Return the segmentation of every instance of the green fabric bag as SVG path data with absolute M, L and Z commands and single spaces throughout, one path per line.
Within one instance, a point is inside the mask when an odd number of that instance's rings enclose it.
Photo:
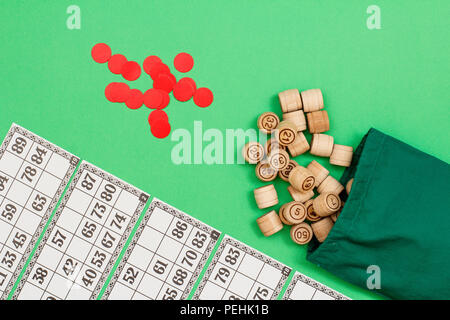
M 367 281 L 372 272 L 368 272 L 367 268 L 372 265 L 379 266 L 381 288 L 375 291 L 392 299 L 450 299 L 450 168 L 448 164 L 372 128 L 365 136 L 355 152 L 351 166 L 344 172 L 341 182 L 344 186 L 350 178 L 354 178 L 352 189 L 338 220 L 325 241 L 320 246 L 318 242 L 311 242 L 308 251 L 308 260 L 336 275 L 356 285 L 367 288 Z

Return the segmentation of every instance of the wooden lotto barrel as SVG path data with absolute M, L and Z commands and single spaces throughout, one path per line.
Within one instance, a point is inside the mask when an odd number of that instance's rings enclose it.
M 254 189 L 254 194 L 255 200 L 259 209 L 262 209 L 273 206 L 277 204 L 278 204 L 278 198 L 276 190 L 273 184 L 271 184 L 258 188 Z
M 263 215 L 256 220 L 259 227 L 264 236 L 270 236 L 277 232 L 278 232 L 283 229 L 283 225 L 278 215 L 275 210 L 273 210 Z
M 279 93 L 278 95 L 280 104 L 281 105 L 281 109 L 283 113 L 290 112 L 302 109 L 303 106 L 302 103 L 301 97 L 298 89 L 290 89 Z

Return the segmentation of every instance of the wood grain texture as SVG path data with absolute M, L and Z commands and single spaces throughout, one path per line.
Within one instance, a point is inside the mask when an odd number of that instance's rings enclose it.
M 317 190 L 320 193 L 324 193 L 329 192 L 337 194 L 339 194 L 344 190 L 344 186 L 337 180 L 333 177 L 329 175 L 328 175 L 318 187 Z
M 303 110 L 298 110 L 296 111 L 284 113 L 283 114 L 282 116 L 283 120 L 287 120 L 293 122 L 296 126 L 298 133 L 307 129 L 306 118 L 304 113 Z
M 273 210 L 263 215 L 256 220 L 259 227 L 262 233 L 267 237 L 272 235 L 277 232 L 278 232 L 283 229 L 283 225 L 278 215 L 275 210 Z
M 292 143 L 287 146 L 288 150 L 292 157 L 296 157 L 304 153 L 310 149 L 310 146 L 303 132 L 298 132 L 295 139 L 293 143 Z
M 317 156 L 322 157 L 330 157 L 333 151 L 334 139 L 332 136 L 324 134 L 313 134 L 311 140 L 311 148 L 310 153 Z
M 341 208 L 341 201 L 338 195 L 333 193 L 322 193 L 313 200 L 313 206 L 314 212 L 318 215 L 322 217 L 326 217 L 331 215 L 334 213 L 338 212 Z
M 315 184 L 315 178 L 312 172 L 307 169 L 306 168 L 301 166 L 296 166 L 298 167 L 293 168 L 290 173 L 289 176 L 289 183 L 298 191 L 304 193 L 313 189 Z
M 328 217 L 327 217 L 311 224 L 311 227 L 313 231 L 315 236 L 320 243 L 324 242 L 334 225 L 333 221 Z
M 263 159 L 264 155 L 264 149 L 262 145 L 260 143 L 256 142 L 249 142 L 243 147 L 242 151 L 242 155 L 245 160 L 246 161 L 251 164 L 255 164 L 259 162 Z
M 313 236 L 313 230 L 307 223 L 303 222 L 302 223 L 292 226 L 290 232 L 291 239 L 296 243 L 302 245 L 306 244 L 310 242 Z
M 264 182 L 272 181 L 275 180 L 278 174 L 278 171 L 272 168 L 269 163 L 265 162 L 260 162 L 256 165 L 255 169 L 255 173 L 258 179 Z
M 288 112 L 299 110 L 303 108 L 301 97 L 298 89 L 290 89 L 279 93 L 278 95 L 280 104 L 281 105 L 281 109 L 283 113 Z
M 303 108 L 305 112 L 309 112 L 318 111 L 324 108 L 323 96 L 321 90 L 319 89 L 310 89 L 301 92 L 301 96 L 303 105 Z
M 259 209 L 262 209 L 270 207 L 275 205 L 278 204 L 278 198 L 276 190 L 273 184 L 271 184 L 258 188 L 254 189 L 254 194 L 255 200 Z
M 310 164 L 307 167 L 307 169 L 311 171 L 315 177 L 315 186 L 318 187 L 325 179 L 329 174 L 329 171 L 315 160 L 312 160 Z
M 328 113 L 324 110 L 320 110 L 322 111 L 317 111 L 309 113 L 307 113 L 307 119 L 309 132 L 312 134 L 316 133 L 320 133 L 328 131 L 330 129 Z
M 312 189 L 304 193 L 300 192 L 293 187 L 292 186 L 288 186 L 288 191 L 294 201 L 299 201 L 303 203 L 310 199 L 314 196 L 314 192 Z
M 349 167 L 351 164 L 352 159 L 353 155 L 353 147 L 349 146 L 335 144 L 331 155 L 330 158 L 330 164 L 347 167 Z
M 259 116 L 257 122 L 257 127 L 262 131 L 267 134 L 269 134 L 274 130 L 276 129 L 280 121 L 278 115 L 272 112 L 265 112 Z

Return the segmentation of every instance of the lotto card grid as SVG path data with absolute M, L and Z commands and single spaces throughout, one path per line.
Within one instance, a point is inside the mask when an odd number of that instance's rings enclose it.
M 226 235 L 223 239 L 193 297 L 196 300 L 202 299 L 207 300 L 275 300 L 278 296 L 289 276 L 291 272 L 290 268 L 254 249 Z
M 12 299 L 95 299 L 108 277 L 109 273 L 127 240 L 147 201 L 149 196 L 145 193 L 88 163 L 83 161 L 48 228 L 14 294 Z
M 283 300 L 350 300 L 349 298 L 334 290 L 304 275 L 299 272 L 296 272 L 293 277 L 282 299 Z
M 49 219 L 79 161 L 77 157 L 19 126 L 13 123 L 0 148 L 0 295 L 2 300 L 7 298 L 29 257 Z
M 106 290 L 102 299 L 152 299 L 165 300 L 186 299 L 190 293 L 220 236 L 220 232 L 184 213 L 166 204 L 158 199 L 154 199 L 149 207 L 141 224 Z

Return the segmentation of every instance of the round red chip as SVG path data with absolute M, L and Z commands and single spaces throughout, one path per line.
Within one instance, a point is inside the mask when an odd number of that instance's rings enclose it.
M 111 95 L 112 89 L 114 86 L 115 82 L 108 84 L 105 89 L 105 97 L 106 97 L 108 101 L 113 102 L 115 102 L 112 97 Z
M 158 75 L 162 73 L 170 73 L 170 70 L 168 66 L 163 63 L 159 62 L 152 63 L 149 69 L 149 73 L 148 73 L 153 80 L 157 79 Z
M 176 78 L 171 74 L 160 73 L 154 81 L 153 87 L 157 89 L 165 90 L 168 94 L 169 93 L 173 90 L 173 88 L 176 83 Z
M 128 99 L 127 99 L 125 103 L 128 108 L 133 109 L 139 109 L 142 105 L 144 100 L 144 96 L 140 90 L 136 89 L 131 89 L 129 93 Z
M 128 61 L 123 65 L 122 70 L 122 75 L 125 79 L 129 81 L 133 81 L 139 78 L 141 74 L 141 68 L 139 64 L 137 62 L 133 61 Z
M 162 62 L 160 58 L 154 55 L 151 55 L 146 58 L 143 63 L 143 67 L 144 71 L 148 74 L 150 74 L 150 68 L 153 63 L 157 63 L 157 62 L 161 63 Z
M 179 101 L 183 101 L 181 102 L 187 101 L 192 97 L 195 91 L 191 84 L 187 81 L 180 81 L 174 86 L 173 91 L 173 96 Z
M 182 78 L 177 82 L 181 83 L 185 83 L 185 82 L 192 86 L 192 87 L 194 91 L 194 93 L 197 88 L 195 81 L 191 78 L 187 77 L 184 77 Z
M 163 120 L 167 122 L 168 122 L 168 117 L 165 111 L 161 110 L 155 110 L 151 112 L 148 118 L 148 121 L 150 125 L 151 126 L 154 121 L 157 120 Z
M 128 98 L 130 93 L 130 89 L 128 85 L 125 83 L 115 83 L 117 82 L 113 83 L 110 89 L 110 96 L 114 103 L 115 102 L 125 102 Z
M 144 103 L 147 107 L 152 109 L 156 109 L 160 107 L 163 101 L 163 96 L 160 90 L 154 89 L 148 89 L 144 94 Z
M 180 72 L 184 72 L 182 73 L 188 72 L 193 68 L 194 62 L 194 61 L 191 55 L 187 53 L 183 52 L 184 53 L 180 53 L 175 57 L 174 61 L 174 65 L 176 69 Z
M 194 98 L 194 103 L 198 106 L 204 108 L 204 107 L 208 107 L 213 101 L 213 94 L 210 89 L 206 88 L 200 88 L 195 91 Z
M 124 55 L 118 54 L 112 55 L 108 62 L 108 67 L 111 72 L 115 74 L 121 74 L 123 65 L 128 61 Z
M 156 120 L 152 122 L 151 129 L 152 134 L 157 138 L 161 139 L 166 137 L 170 134 L 171 128 L 170 123 L 162 119 L 156 119 Z
M 161 94 L 163 98 L 163 100 L 161 104 L 157 109 L 163 109 L 168 106 L 169 102 L 170 102 L 170 98 L 169 94 L 165 91 L 160 89 L 157 89 Z
M 99 44 L 94 45 L 91 51 L 91 55 L 94 61 L 98 63 L 104 63 L 108 61 L 110 59 L 111 55 L 111 49 L 107 44 L 101 43 L 97 43 Z

